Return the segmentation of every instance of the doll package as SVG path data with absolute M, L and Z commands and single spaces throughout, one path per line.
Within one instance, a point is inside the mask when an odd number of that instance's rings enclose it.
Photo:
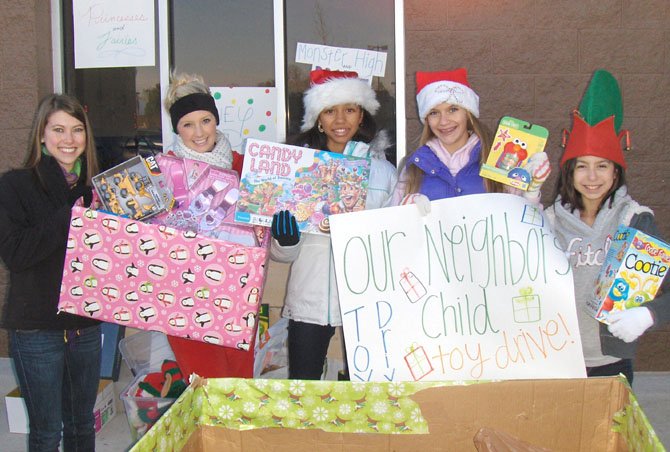
M 167 155 L 160 155 L 156 157 L 165 175 L 167 185 L 173 194 L 175 201 L 173 208 L 151 219 L 151 223 L 165 225 L 179 230 L 193 232 L 199 235 L 237 243 L 248 246 L 261 246 L 270 238 L 265 236 L 263 228 L 256 228 L 245 225 L 239 225 L 234 223 L 235 205 L 239 196 L 239 179 L 235 171 L 221 169 L 199 161 Z

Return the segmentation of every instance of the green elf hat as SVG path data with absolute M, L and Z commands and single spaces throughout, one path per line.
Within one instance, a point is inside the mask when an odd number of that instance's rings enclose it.
M 595 156 L 610 160 L 620 165 L 625 169 L 626 165 L 621 145 L 621 139 L 626 136 L 626 150 L 630 148 L 629 132 L 625 130 L 620 132 L 620 128 L 623 121 L 623 108 L 620 90 L 617 81 L 612 74 L 604 70 L 596 70 L 586 91 L 578 109 L 573 112 L 573 126 L 571 132 L 563 131 L 563 143 L 565 150 L 560 163 L 563 167 L 566 161 L 582 156 Z

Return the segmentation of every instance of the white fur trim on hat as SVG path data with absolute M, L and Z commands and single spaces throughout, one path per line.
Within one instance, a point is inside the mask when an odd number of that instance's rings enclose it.
M 431 83 L 425 86 L 417 95 L 417 105 L 421 122 L 425 124 L 425 120 L 427 115 L 431 109 L 440 104 L 446 102 L 450 104 L 460 106 L 471 112 L 475 117 L 479 118 L 479 97 L 471 88 L 459 83 L 444 80 Z
M 380 105 L 376 98 L 375 92 L 364 80 L 356 78 L 334 78 L 320 84 L 314 85 L 306 91 L 303 98 L 305 110 L 301 131 L 304 132 L 312 128 L 315 124 L 320 113 L 327 108 L 342 104 L 351 103 L 359 105 L 373 116 L 377 111 Z

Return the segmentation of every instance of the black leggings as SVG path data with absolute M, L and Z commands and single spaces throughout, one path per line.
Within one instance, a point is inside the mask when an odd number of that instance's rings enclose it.
M 328 325 L 321 325 L 289 320 L 288 333 L 288 345 L 289 379 L 320 380 L 323 372 L 326 357 L 330 341 L 335 332 L 335 327 Z
M 633 361 L 630 359 L 622 359 L 622 360 L 606 365 L 594 367 L 587 367 L 587 376 L 591 377 L 602 376 L 615 376 L 620 373 L 626 376 L 628 382 L 632 387 L 633 381 Z

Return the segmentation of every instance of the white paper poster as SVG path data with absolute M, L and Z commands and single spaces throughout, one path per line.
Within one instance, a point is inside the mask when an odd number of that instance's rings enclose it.
M 314 68 L 319 67 L 325 69 L 334 70 L 353 71 L 357 72 L 359 77 L 371 82 L 373 76 L 384 77 L 387 56 L 387 52 L 381 52 L 373 50 L 335 47 L 315 44 L 302 43 L 297 42 L 295 62 L 309 64 Z
M 243 143 L 246 138 L 252 138 L 269 141 L 277 141 L 277 126 L 276 111 L 277 107 L 276 88 L 272 87 L 211 87 L 210 90 L 214 98 L 220 117 L 219 129 L 227 136 L 233 149 L 239 153 L 243 153 Z
M 73 0 L 74 46 L 75 68 L 131 67 L 136 66 L 155 66 L 155 20 L 153 0 Z
M 331 234 L 351 381 L 402 381 L 581 378 L 586 376 L 575 307 L 572 275 L 565 253 L 558 248 L 540 210 L 518 196 L 502 194 L 486 194 L 454 198 L 431 202 L 432 212 L 422 217 L 416 205 L 410 205 L 337 215 L 330 218 Z

